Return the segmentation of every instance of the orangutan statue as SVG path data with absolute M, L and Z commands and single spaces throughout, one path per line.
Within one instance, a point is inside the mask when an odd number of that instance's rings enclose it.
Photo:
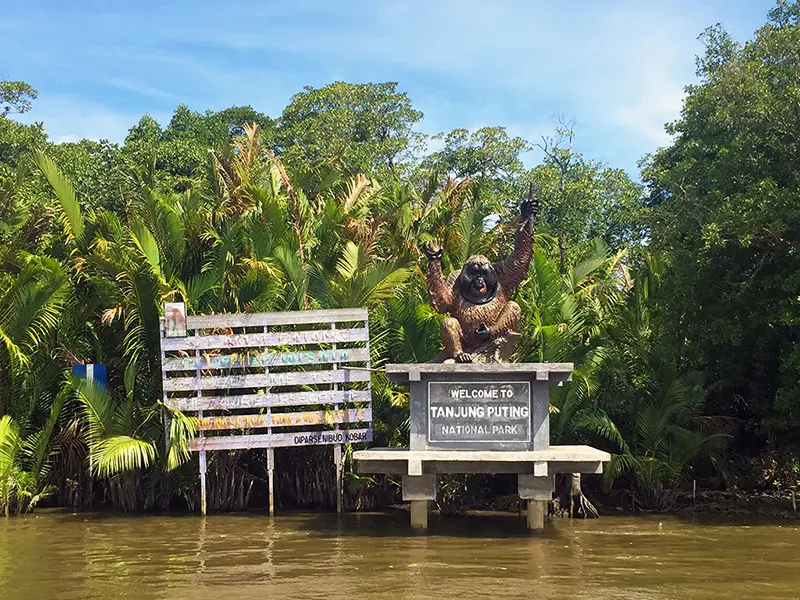
M 476 353 L 483 353 L 492 343 L 507 339 L 510 334 L 514 335 L 521 318 L 520 306 L 509 298 L 527 276 L 533 253 L 534 222 L 538 214 L 539 206 L 531 191 L 528 198 L 521 204 L 519 224 L 512 253 L 502 262 L 492 264 L 486 257 L 479 255 L 470 257 L 459 273 L 452 273 L 446 280 L 442 273 L 442 250 L 437 244 L 429 242 L 421 247 L 429 260 L 427 286 L 432 305 L 440 313 L 450 313 L 441 324 L 441 336 L 444 347 L 443 360 L 453 359 L 457 362 L 472 362 L 476 360 Z M 489 355 L 487 361 L 501 360 Z

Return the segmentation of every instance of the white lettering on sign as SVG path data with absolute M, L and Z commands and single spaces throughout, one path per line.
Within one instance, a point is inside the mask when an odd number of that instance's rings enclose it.
M 355 442 L 368 441 L 370 436 L 369 431 L 335 431 L 313 432 L 295 435 L 293 445 L 339 444 L 346 442 Z
M 490 387 L 486 388 L 475 388 L 471 389 L 461 388 L 450 389 L 450 397 L 454 399 L 485 399 L 512 398 L 514 394 L 513 390 L 506 387 L 499 388 L 497 387 Z
M 487 405 L 483 404 L 479 405 L 462 406 L 446 406 L 431 404 L 430 409 L 430 416 L 434 418 L 469 418 L 478 419 L 496 417 L 503 418 L 520 419 L 529 418 L 529 406 L 499 405 Z
M 526 444 L 530 442 L 532 426 L 531 387 L 529 381 L 462 381 L 456 382 L 434 381 L 428 383 L 427 413 L 428 419 L 428 443 L 457 443 L 461 444 L 504 443 Z

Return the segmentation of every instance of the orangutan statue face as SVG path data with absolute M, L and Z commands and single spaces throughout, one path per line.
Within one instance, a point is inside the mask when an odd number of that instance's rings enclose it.
M 459 277 L 460 291 L 463 298 L 473 304 L 485 304 L 491 301 L 497 292 L 498 280 L 496 272 L 486 257 L 478 255 L 470 258 L 463 267 Z

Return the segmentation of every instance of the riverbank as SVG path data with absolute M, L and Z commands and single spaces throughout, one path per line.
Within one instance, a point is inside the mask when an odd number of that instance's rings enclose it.
M 671 512 L 675 514 L 692 515 L 750 516 L 761 516 L 795 520 L 799 518 L 796 498 L 793 505 L 791 492 L 750 492 L 728 491 L 705 491 L 697 494 L 695 499 L 691 494 L 681 494 L 678 498 L 674 508 Z
M 790 491 L 702 491 L 695 494 L 688 492 L 676 492 L 660 510 L 644 510 L 625 505 L 607 498 L 598 498 L 598 504 L 601 514 L 634 515 L 644 513 L 663 514 L 679 516 L 759 517 L 795 521 L 800 520 L 800 513 L 797 505 L 800 501 L 800 497 L 796 497 L 794 502 Z

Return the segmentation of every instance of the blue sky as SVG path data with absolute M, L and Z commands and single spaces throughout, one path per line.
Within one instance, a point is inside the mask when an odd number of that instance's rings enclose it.
M 336 80 L 352 82 L 396 81 L 426 116 L 418 129 L 425 133 L 492 125 L 505 126 L 510 133 L 534 141 L 551 132 L 556 114 L 576 121 L 576 150 L 636 175 L 636 160 L 669 141 L 662 125 L 678 116 L 685 85 L 694 81 L 694 56 L 702 50 L 696 36 L 707 26 L 720 21 L 741 42 L 765 22 L 772 0 L 546 1 L 415 0 L 246 2 L 62 0 L 58 2 L 12 1 L 0 11 L 0 78 L 26 80 L 40 91 L 33 110 L 20 120 L 43 121 L 53 141 L 71 141 L 84 137 L 120 141 L 145 112 L 165 124 L 179 102 L 199 111 L 246 104 L 274 117 L 305 84 L 317 87 Z M 535 153 L 525 158 L 530 165 L 539 160 Z

